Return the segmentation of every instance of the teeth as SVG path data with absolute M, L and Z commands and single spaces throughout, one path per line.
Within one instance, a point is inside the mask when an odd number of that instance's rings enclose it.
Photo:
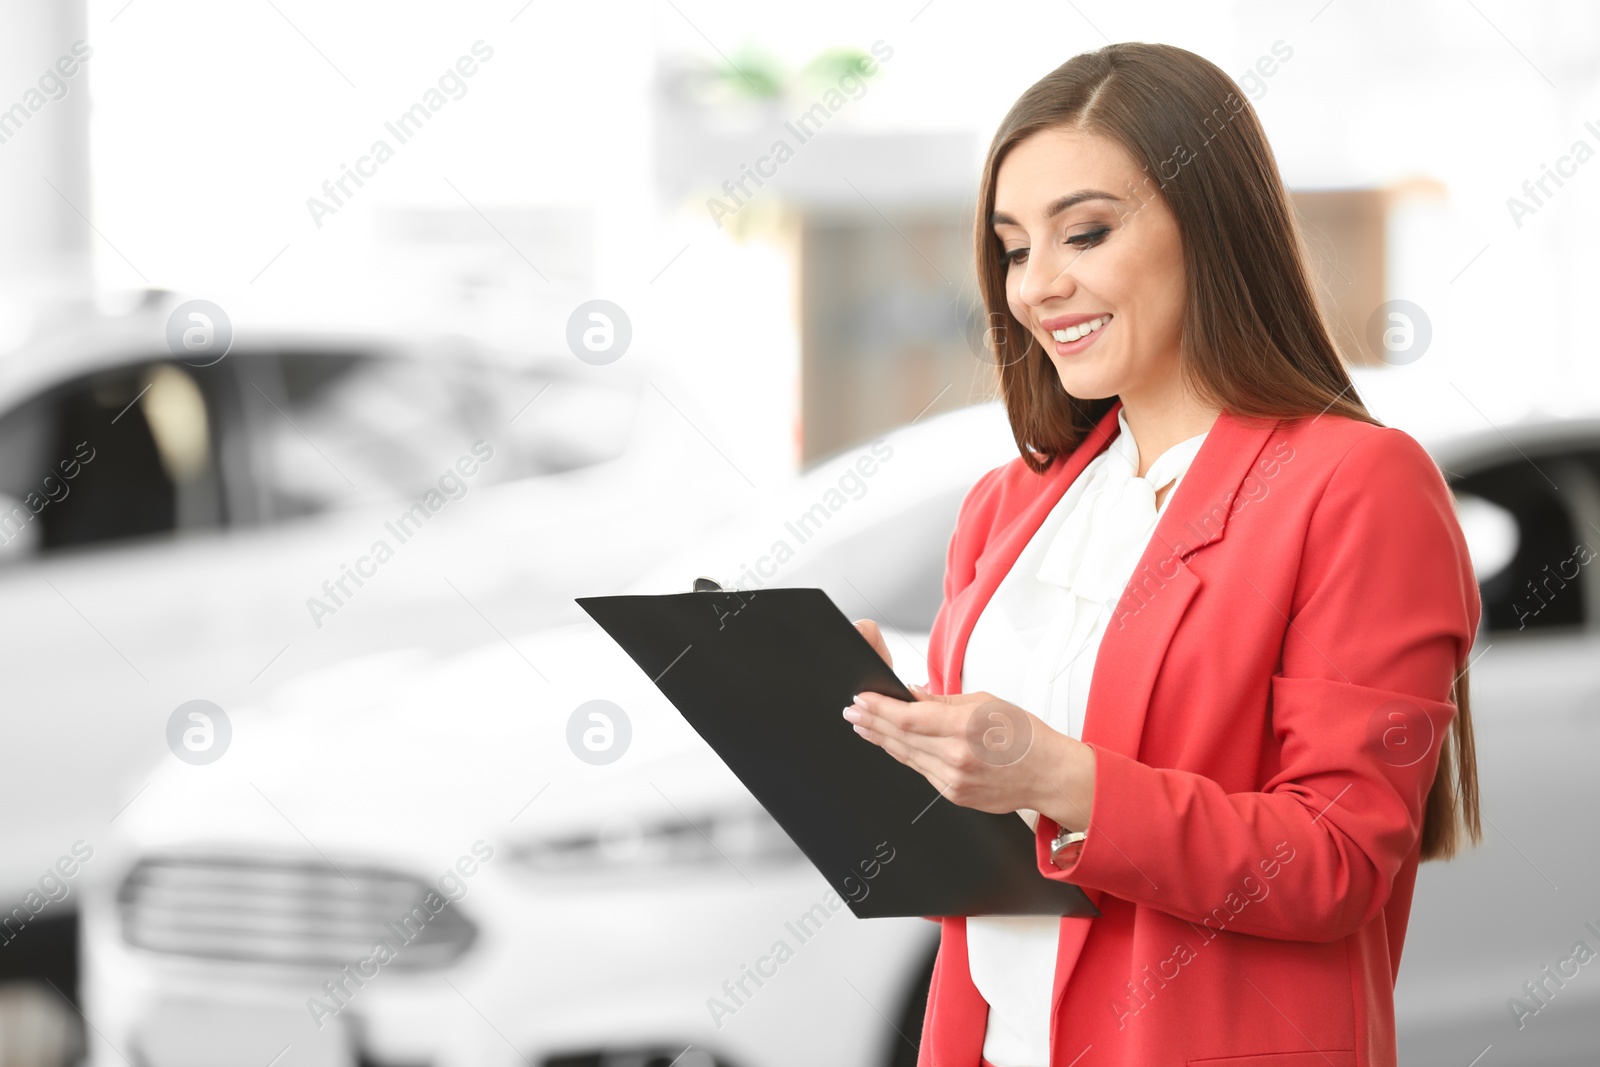
M 1052 331 L 1052 335 L 1057 342 L 1071 342 L 1098 330 L 1109 320 L 1110 316 L 1101 316 L 1076 326 Z

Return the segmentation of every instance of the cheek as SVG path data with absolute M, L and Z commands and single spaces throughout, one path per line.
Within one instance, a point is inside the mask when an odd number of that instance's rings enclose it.
M 1178 270 L 1152 276 L 1150 300 L 1152 307 L 1156 310 L 1163 333 L 1175 340 L 1181 331 L 1187 301 L 1182 272 Z
M 1147 268 L 1148 300 L 1152 307 L 1160 310 L 1163 320 L 1172 325 L 1180 324 L 1187 298 L 1181 245 L 1174 228 L 1161 233 L 1162 239 L 1153 250 Z
M 1136 318 L 1139 330 L 1152 342 L 1164 345 L 1180 331 L 1186 304 L 1183 269 L 1175 253 L 1145 248 L 1120 250 L 1117 258 L 1107 257 L 1103 264 L 1104 272 L 1099 292 L 1113 308 L 1129 313 L 1131 318 Z

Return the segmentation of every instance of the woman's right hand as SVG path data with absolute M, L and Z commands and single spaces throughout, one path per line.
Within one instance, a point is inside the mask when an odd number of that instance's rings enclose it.
M 853 622 L 856 627 L 883 659 L 888 666 L 893 667 L 892 658 L 881 631 L 876 622 L 870 619 L 863 619 Z

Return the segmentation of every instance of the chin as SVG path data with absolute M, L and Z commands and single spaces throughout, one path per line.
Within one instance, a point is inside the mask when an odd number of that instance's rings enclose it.
M 1120 383 L 1110 380 L 1104 374 L 1084 373 L 1076 368 L 1072 371 L 1063 373 L 1058 363 L 1057 368 L 1058 378 L 1064 390 L 1070 395 L 1081 400 L 1097 400 L 1117 396 L 1120 390 Z

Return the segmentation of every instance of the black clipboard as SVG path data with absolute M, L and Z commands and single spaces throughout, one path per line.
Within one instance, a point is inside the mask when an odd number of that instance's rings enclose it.
M 947 801 L 922 775 L 856 734 L 840 713 L 857 692 L 871 691 L 912 702 L 913 695 L 821 588 L 722 589 L 702 578 L 691 593 L 576 597 L 579 605 L 621 646 L 766 809 L 859 917 L 1002 915 L 1099 916 L 1099 911 L 1078 886 L 1044 877 L 1037 868 L 1035 834 L 1015 813 L 992 814 Z

